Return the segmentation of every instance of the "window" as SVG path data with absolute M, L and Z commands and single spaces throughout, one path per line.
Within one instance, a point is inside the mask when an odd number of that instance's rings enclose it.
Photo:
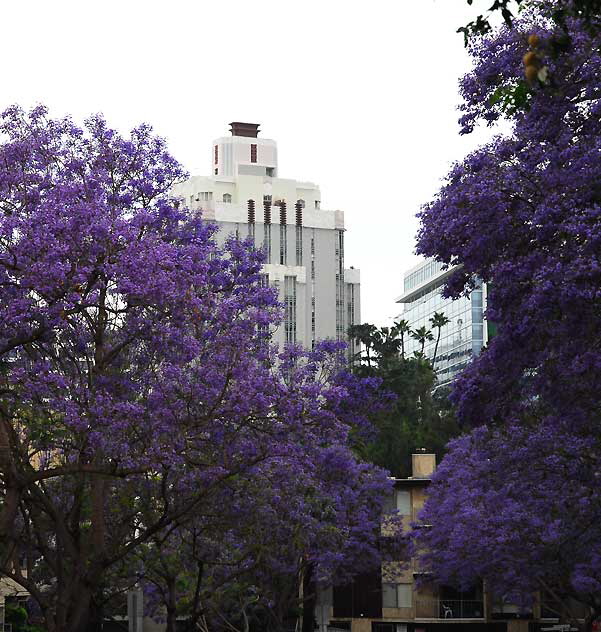
M 412 608 L 412 584 L 383 583 L 382 588 L 382 605 L 386 608 Z
M 303 246 L 303 239 L 302 235 L 303 227 L 296 225 L 296 266 L 303 266 L 303 252 L 302 254 Z
M 213 197 L 213 193 L 211 192 L 199 192 L 197 195 L 196 200 L 199 201 L 212 201 Z
M 398 607 L 403 608 L 408 608 L 412 607 L 412 584 L 398 584 L 397 589 Z
M 284 302 L 285 312 L 284 316 L 285 336 L 285 340 L 286 344 L 296 344 L 296 277 L 292 276 L 284 276 Z
M 347 299 L 347 329 L 355 325 L 355 284 L 348 284 L 346 293 Z M 355 357 L 356 351 L 356 344 L 355 339 L 351 337 L 347 341 L 348 356 L 350 361 L 352 362 L 357 359 Z
M 264 222 L 264 236 L 263 249 L 265 256 L 265 263 L 271 263 L 271 241 L 272 243 L 271 234 L 271 228 L 272 228 L 270 223 Z
M 250 160 L 253 164 L 257 162 L 257 145 L 255 144 L 251 144 L 250 147 Z
M 231 203 L 232 201 L 232 195 L 228 193 L 224 193 L 222 198 L 224 203 Z
M 218 168 L 215 168 L 214 173 L 216 175 L 218 175 Z
M 214 164 L 217 165 L 218 163 L 218 145 L 215 145 L 214 148 Z
M 274 168 L 272 167 L 266 167 L 266 176 L 271 177 L 275 176 L 274 175 Z
M 262 346 L 266 345 L 270 337 L 269 324 L 258 323 L 258 331 L 259 341 Z M 270 281 L 269 274 L 261 274 L 259 281 L 260 287 L 266 288 L 270 286 Z
M 315 209 L 320 209 L 320 200 L 315 200 Z
M 306 204 L 304 199 L 299 199 L 297 202 L 300 207 L 301 208 L 305 208 Z
M 388 583 L 384 583 L 382 586 L 382 606 L 385 608 L 397 608 L 397 597 L 396 584 Z
M 396 508 L 400 515 L 406 516 L 411 515 L 411 493 L 408 491 L 396 490 Z
M 281 265 L 287 265 L 287 227 L 285 224 L 281 224 L 280 227 L 280 261 L 279 261 Z

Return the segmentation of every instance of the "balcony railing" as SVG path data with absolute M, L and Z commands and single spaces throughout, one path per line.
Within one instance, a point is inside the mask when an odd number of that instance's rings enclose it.
M 481 600 L 459 600 L 437 599 L 416 599 L 416 610 L 415 614 L 416 618 L 449 619 L 480 619 L 484 618 L 484 602 Z

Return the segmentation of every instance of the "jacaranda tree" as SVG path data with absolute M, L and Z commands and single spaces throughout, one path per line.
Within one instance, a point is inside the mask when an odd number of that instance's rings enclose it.
M 385 471 L 357 461 L 349 452 L 347 435 L 366 432 L 368 428 L 364 415 L 378 405 L 370 395 L 377 395 L 378 380 L 358 380 L 347 374 L 340 373 L 344 344 L 325 340 L 310 352 L 292 346 L 278 355 L 278 366 L 285 366 L 287 398 L 299 402 L 298 392 L 317 405 L 305 421 L 318 427 L 322 442 L 303 440 L 255 466 L 244 475 L 230 479 L 204 508 L 203 513 L 194 515 L 180 528 L 159 534 L 152 545 L 141 549 L 141 577 L 152 597 L 151 606 L 154 614 L 167 613 L 168 631 L 175 630 L 175 617 L 179 616 L 178 628 L 217 630 L 283 630 L 302 613 L 304 629 L 313 630 L 313 608 L 318 588 L 337 582 L 345 582 L 354 574 L 373 567 L 379 558 L 380 508 L 390 486 Z M 328 429 L 336 428 L 337 436 L 327 438 Z
M 423 518 L 433 527 L 419 531 L 418 542 L 429 549 L 423 564 L 442 580 L 468 583 L 478 577 L 486 579 L 494 592 L 529 599 L 534 591 L 544 590 L 567 610 L 574 599 L 591 607 L 591 616 L 601 612 L 601 501 L 597 456 L 601 447 L 600 417 L 601 331 L 601 97 L 601 24 L 595 15 L 580 16 L 576 6 L 558 16 L 556 2 L 535 1 L 511 25 L 470 44 L 475 68 L 461 81 L 463 133 L 469 133 L 480 119 L 490 123 L 503 119 L 511 121 L 513 131 L 490 142 L 454 166 L 438 196 L 422 210 L 418 252 L 458 267 L 448 282 L 447 295 L 458 296 L 478 277 L 488 283 L 488 319 L 498 325 L 498 334 L 456 381 L 453 394 L 463 424 L 479 429 L 455 443 L 438 474 Z
M 110 128 L 100 115 L 90 118 L 82 129 L 68 119 L 52 120 L 43 106 L 26 113 L 14 106 L 0 117 L 0 413 L 0 571 L 26 588 L 42 612 L 48 632 L 84 632 L 101 619 L 100 606 L 108 578 L 127 571 L 137 552 L 156 544 L 158 536 L 186 525 L 191 517 L 215 506 L 227 486 L 248 476 L 262 463 L 291 469 L 314 448 L 339 450 L 345 459 L 354 459 L 345 444 L 350 421 L 336 415 L 350 389 L 321 380 L 318 372 L 298 386 L 288 380 L 293 368 L 285 359 L 277 362 L 256 331 L 276 322 L 280 312 L 273 290 L 259 286 L 261 254 L 234 238 L 219 247 L 214 227 L 175 203 L 168 191 L 185 173 L 148 126 L 137 127 L 126 139 Z M 369 540 L 374 527 L 369 519 L 364 523 Z

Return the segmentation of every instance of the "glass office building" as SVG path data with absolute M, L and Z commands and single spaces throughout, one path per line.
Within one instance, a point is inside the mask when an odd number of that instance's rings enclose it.
M 404 274 L 404 292 L 396 301 L 403 305 L 403 310 L 399 317 L 408 321 L 413 330 L 423 326 L 432 329 L 430 321 L 435 312 L 443 312 L 450 322 L 442 328 L 434 366 L 440 384 L 447 384 L 465 367 L 472 357 L 478 354 L 487 341 L 487 333 L 483 316 L 486 299 L 486 286 L 479 282 L 469 296 L 453 300 L 444 298 L 441 293 L 445 280 L 453 270 L 442 270 L 442 264 L 429 259 Z M 426 357 L 433 358 L 437 334 L 437 330 L 432 330 L 434 340 L 427 342 L 424 349 Z M 420 342 L 410 337 L 405 344 L 407 355 L 420 350 Z

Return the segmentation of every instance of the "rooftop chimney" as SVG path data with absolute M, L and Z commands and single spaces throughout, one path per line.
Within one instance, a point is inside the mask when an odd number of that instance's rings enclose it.
M 426 454 L 424 449 L 422 449 L 417 453 L 412 454 L 412 477 L 415 478 L 429 479 L 436 469 L 436 458 L 435 454 Z
M 259 128 L 259 124 L 248 123 L 238 122 L 230 122 L 230 129 L 232 136 L 236 136 L 256 138 L 258 136 Z

